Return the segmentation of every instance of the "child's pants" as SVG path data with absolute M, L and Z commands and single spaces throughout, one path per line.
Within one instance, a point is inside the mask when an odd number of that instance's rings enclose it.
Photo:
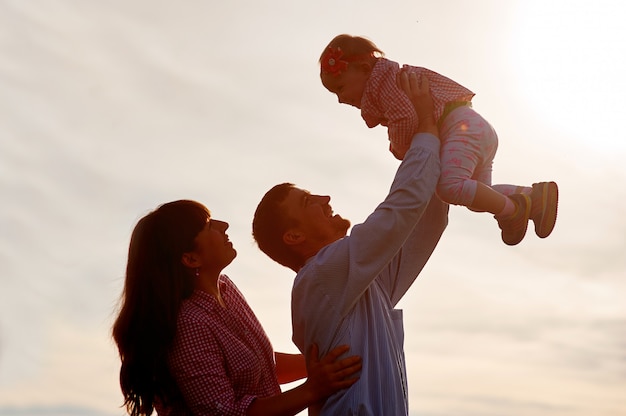
M 437 194 L 443 201 L 456 205 L 471 206 L 476 193 L 477 181 L 490 186 L 501 194 L 508 195 L 519 192 L 519 187 L 515 185 L 500 184 L 491 186 L 493 161 L 498 147 L 498 137 L 492 126 L 481 116 L 469 106 L 463 106 L 454 110 L 446 116 L 440 127 L 440 135 L 442 139 L 441 156 L 441 174 L 437 189 Z

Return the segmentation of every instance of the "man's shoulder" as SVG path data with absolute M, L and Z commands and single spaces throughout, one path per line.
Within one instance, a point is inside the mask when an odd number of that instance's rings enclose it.
M 324 247 L 314 256 L 310 258 L 298 272 L 294 280 L 292 291 L 292 295 L 305 297 L 309 299 L 313 296 L 317 296 L 332 290 L 332 287 L 338 284 L 341 285 L 341 281 L 345 280 L 342 276 L 347 276 L 347 272 L 349 264 L 349 255 L 348 244 L 351 238 L 347 236 Z

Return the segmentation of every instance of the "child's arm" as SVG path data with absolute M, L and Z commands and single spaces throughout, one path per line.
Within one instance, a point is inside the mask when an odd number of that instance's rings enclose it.
M 397 80 L 397 85 L 400 90 L 402 95 L 408 99 L 417 117 L 420 121 L 417 132 L 429 132 L 437 136 L 438 130 L 434 118 L 433 110 L 434 106 L 430 90 L 429 78 L 423 75 L 420 77 L 414 72 L 409 72 L 403 69 L 398 73 Z M 390 141 L 390 150 L 397 159 L 402 160 L 406 152 L 410 146 Z M 428 100 L 423 100 L 424 95 L 430 98 Z
M 419 133 L 423 132 L 432 134 L 437 136 L 439 132 L 434 116 L 434 104 L 430 89 L 430 80 L 426 77 L 419 79 L 416 73 L 409 73 L 402 71 L 398 77 L 398 82 L 399 86 L 412 105 L 421 122 L 417 131 Z
M 398 79 L 389 79 L 380 90 L 379 101 L 379 105 L 383 112 L 387 127 L 389 142 L 390 140 L 389 150 L 397 159 L 402 160 L 409 147 L 414 134 L 417 131 L 419 120 L 412 103 L 404 92 L 400 88 L 398 84 Z M 398 72 L 398 77 L 405 71 Z

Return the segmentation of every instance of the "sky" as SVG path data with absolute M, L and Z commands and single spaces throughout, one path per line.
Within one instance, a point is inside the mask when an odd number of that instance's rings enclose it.
M 530 229 L 524 241 L 513 248 L 502 244 L 494 218 L 452 206 L 449 226 L 425 270 L 398 306 L 404 310 L 411 415 L 430 416 L 616 416 L 626 414 L 626 189 L 626 135 L 622 126 L 626 107 L 626 31 L 622 22 L 626 9 L 621 0 L 577 0 L 319 1 L 311 2 L 234 0 L 229 2 L 120 0 L 0 0 L 0 416 L 123 416 L 118 380 L 119 357 L 109 334 L 122 289 L 129 236 L 138 219 L 162 203 L 177 199 L 195 199 L 207 205 L 215 218 L 231 223 L 228 233 L 239 255 L 225 271 L 248 299 L 277 351 L 298 352 L 291 340 L 289 297 L 294 273 L 270 261 L 255 246 L 251 236 L 251 217 L 261 196 L 276 183 L 289 181 L 318 194 L 331 195 L 333 210 L 356 223 L 363 221 L 385 196 L 398 163 L 388 152 L 385 129 L 368 129 L 356 109 L 342 105 L 320 84 L 317 60 L 324 46 L 339 32 L 370 37 L 394 61 L 430 68 L 475 91 L 474 108 L 494 125 L 501 141 L 494 167 L 493 182 L 526 185 L 545 180 L 557 181 L 560 191 L 559 217 L 552 236 L 539 240 Z

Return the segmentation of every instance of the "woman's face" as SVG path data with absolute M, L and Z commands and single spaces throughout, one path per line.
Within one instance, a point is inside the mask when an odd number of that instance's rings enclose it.
M 238 254 L 229 240 L 226 231 L 230 225 L 226 222 L 209 218 L 205 226 L 195 238 L 195 250 L 200 260 L 202 269 L 216 270 L 220 271 L 231 263 Z

